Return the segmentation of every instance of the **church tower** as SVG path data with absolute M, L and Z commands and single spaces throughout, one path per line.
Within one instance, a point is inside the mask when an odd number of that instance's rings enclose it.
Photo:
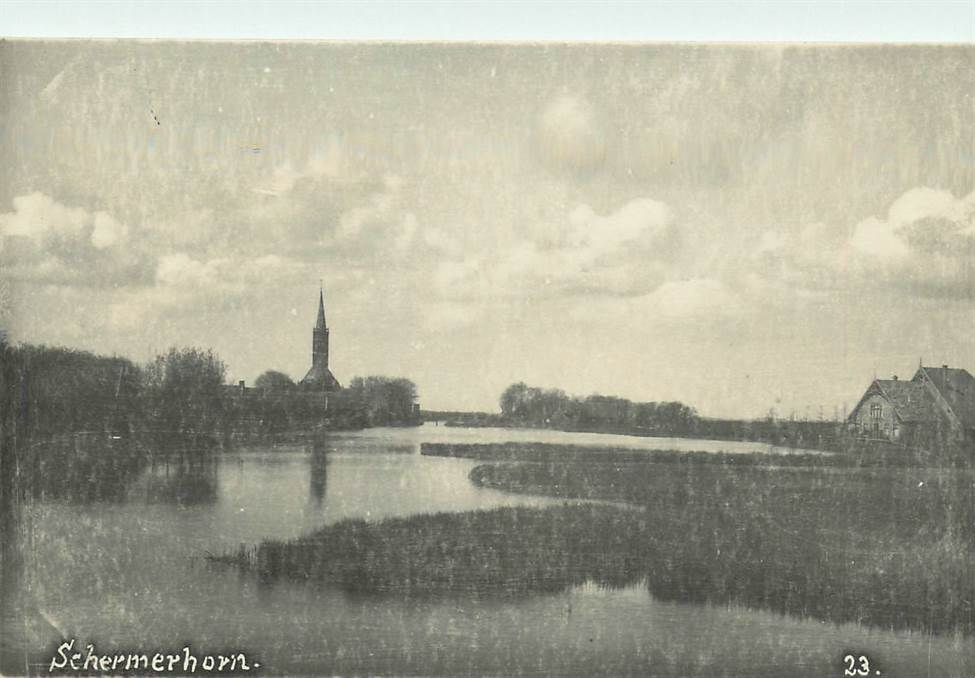
M 329 343 L 329 332 L 326 322 L 323 295 L 323 290 L 320 288 L 319 306 L 316 325 L 313 330 L 312 351 L 312 363 L 313 367 L 321 363 L 326 370 L 328 367 Z
M 313 329 L 312 344 L 312 366 L 300 383 L 303 386 L 313 390 L 332 391 L 340 390 L 341 386 L 329 369 L 329 331 L 326 320 L 324 304 L 323 289 L 320 289 L 319 306 L 316 324 Z

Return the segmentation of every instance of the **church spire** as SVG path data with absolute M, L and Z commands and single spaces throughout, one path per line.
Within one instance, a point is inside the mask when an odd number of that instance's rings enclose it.
M 303 386 L 318 390 L 331 391 L 341 390 L 341 386 L 329 369 L 329 330 L 326 323 L 323 286 L 320 281 L 319 305 L 316 324 L 312 332 L 312 367 L 301 381 Z
M 317 320 L 316 325 L 316 329 L 321 330 L 326 329 L 326 323 L 324 306 L 323 293 L 323 288 L 320 284 L 320 293 L 319 306 Z

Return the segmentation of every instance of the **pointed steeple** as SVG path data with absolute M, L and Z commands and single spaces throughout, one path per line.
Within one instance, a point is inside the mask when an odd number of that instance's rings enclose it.
M 302 385 L 326 391 L 333 391 L 341 389 L 341 386 L 329 369 L 329 330 L 327 326 L 324 307 L 324 299 L 323 286 L 320 281 L 319 305 L 316 323 L 312 333 L 312 367 L 301 381 Z
M 321 330 L 326 329 L 326 323 L 324 306 L 323 293 L 323 287 L 320 287 L 320 293 L 319 306 L 317 320 L 316 325 L 316 329 Z

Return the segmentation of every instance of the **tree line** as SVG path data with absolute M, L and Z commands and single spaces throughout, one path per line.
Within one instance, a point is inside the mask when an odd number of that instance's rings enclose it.
M 559 389 L 544 389 L 519 382 L 506 387 L 500 398 L 501 415 L 482 422 L 487 425 L 540 427 L 571 431 L 584 431 L 679 437 L 694 437 L 727 440 L 758 441 L 787 446 L 806 446 L 821 449 L 834 449 L 840 444 L 841 431 L 838 423 L 825 421 L 788 421 L 769 418 L 758 420 L 717 419 L 702 417 L 693 407 L 677 401 L 663 401 L 635 402 L 625 398 L 598 394 L 583 397 L 570 395 Z
M 502 418 L 510 422 L 517 422 L 529 425 L 574 429 L 609 428 L 613 429 L 624 428 L 642 429 L 649 432 L 686 435 L 692 433 L 699 418 L 694 408 L 680 402 L 635 402 L 616 396 L 592 395 L 585 397 L 571 396 L 559 389 L 543 389 L 520 382 L 511 385 L 501 394 L 500 403 Z
M 324 398 L 304 397 L 302 389 L 283 372 L 266 371 L 245 394 L 226 384 L 226 364 L 211 350 L 172 347 L 143 366 L 119 356 L 107 357 L 75 349 L 24 344 L 15 346 L 4 342 L 0 355 L 13 381 L 6 394 L 7 404 L 21 412 L 19 428 L 23 436 L 36 439 L 81 432 L 97 433 L 122 438 L 138 435 L 146 439 L 178 435 L 193 442 L 218 442 L 229 438 L 247 422 L 252 432 L 267 435 L 324 424 L 347 428 L 412 423 L 417 393 L 412 381 L 378 376 L 353 379 L 349 388 L 333 396 L 336 411 L 343 416 L 324 419 Z

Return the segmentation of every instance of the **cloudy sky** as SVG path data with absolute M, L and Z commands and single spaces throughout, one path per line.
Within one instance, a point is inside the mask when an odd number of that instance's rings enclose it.
M 333 371 L 341 381 L 363 373 L 405 376 L 417 382 L 424 408 L 495 409 L 502 388 L 515 380 L 580 394 L 598 392 L 645 400 L 679 399 L 710 415 L 759 416 L 770 409 L 818 417 L 854 404 L 874 374 L 910 376 L 918 361 L 975 368 L 975 49 L 964 47 L 497 46 L 9 42 L 0 45 L 0 319 L 13 339 L 116 353 L 141 362 L 171 345 L 211 346 L 227 363 L 229 378 L 251 380 L 270 367 L 300 378 L 308 366 L 319 279 L 325 283 Z

